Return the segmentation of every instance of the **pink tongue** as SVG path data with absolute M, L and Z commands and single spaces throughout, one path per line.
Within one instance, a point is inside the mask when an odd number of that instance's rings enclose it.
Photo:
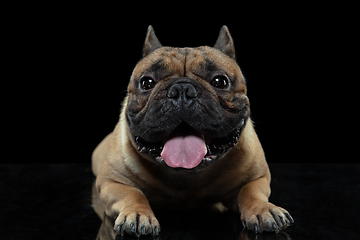
M 161 156 L 164 160 L 167 165 L 174 168 L 179 167 L 183 168 L 190 169 L 194 168 L 200 164 L 202 160 L 205 156 L 207 152 L 207 150 L 204 139 L 201 136 L 193 134 L 185 135 L 181 135 L 180 131 L 177 132 L 166 142 L 162 151 Z

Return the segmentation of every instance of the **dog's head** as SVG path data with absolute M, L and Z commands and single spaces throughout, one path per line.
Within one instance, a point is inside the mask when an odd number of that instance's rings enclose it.
M 216 160 L 231 149 L 238 141 L 241 133 L 249 117 L 249 103 L 246 93 L 246 86 L 244 78 L 238 65 L 235 60 L 235 52 L 233 42 L 227 27 L 223 26 L 214 47 L 203 46 L 196 48 L 183 48 L 163 47 L 155 35 L 153 28 L 149 26 L 143 50 L 143 57 L 136 66 L 132 74 L 128 89 L 128 100 L 125 114 L 131 133 L 132 143 L 144 157 L 172 168 L 191 169 L 201 169 Z

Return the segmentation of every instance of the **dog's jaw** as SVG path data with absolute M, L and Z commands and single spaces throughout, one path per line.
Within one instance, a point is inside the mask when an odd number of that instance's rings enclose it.
M 206 154 L 198 165 L 192 168 L 175 167 L 171 167 L 167 165 L 163 158 L 161 153 L 163 151 L 166 140 L 161 141 L 152 143 L 147 142 L 139 136 L 134 136 L 135 144 L 136 142 L 138 152 L 142 154 L 150 156 L 154 161 L 156 163 L 173 170 L 182 171 L 198 171 L 203 169 L 209 166 L 228 152 L 235 146 L 240 138 L 242 132 L 246 125 L 247 119 L 243 119 L 239 125 L 239 127 L 230 132 L 227 136 L 220 138 L 210 138 L 203 136 L 207 150 Z M 177 127 L 180 128 L 184 131 L 189 131 L 183 128 L 192 128 L 186 124 L 181 124 Z

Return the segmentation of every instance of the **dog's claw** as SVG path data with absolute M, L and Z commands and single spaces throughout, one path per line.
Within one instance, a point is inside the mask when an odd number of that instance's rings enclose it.
M 135 228 L 135 224 L 133 223 L 130 224 L 131 232 L 135 234 L 135 230 L 136 232 Z
M 286 225 L 286 221 L 284 219 L 281 215 L 278 215 L 279 218 L 282 224 L 282 225 Z
M 159 230 L 158 226 L 155 226 L 154 231 L 154 233 L 157 237 L 159 234 Z
M 122 235 L 122 236 L 126 234 L 138 237 L 151 234 L 155 236 L 159 236 L 160 228 L 158 220 L 155 217 L 151 209 L 140 206 L 134 206 L 133 210 L 129 208 L 121 212 L 115 221 L 114 229 L 117 233 Z
M 144 226 L 142 227 L 141 228 L 141 234 L 144 235 L 146 234 L 145 230 L 145 226 Z
M 293 225 L 294 221 L 292 217 L 289 213 L 285 213 L 285 215 L 290 222 L 291 225 L 292 223 Z
M 273 204 L 268 202 L 263 202 L 265 203 L 260 203 L 254 204 L 254 207 L 246 210 L 241 213 L 241 219 L 242 225 L 248 227 L 246 228 L 255 232 L 255 233 L 268 232 L 277 232 L 285 228 L 294 222 L 294 221 L 288 212 L 284 209 Z
M 122 225 L 118 225 L 120 226 L 117 226 L 116 231 L 119 235 L 120 234 Z
M 256 222 L 254 225 L 254 232 L 257 233 L 258 233 L 258 227 Z
M 274 221 L 272 224 L 272 228 L 276 233 L 278 231 L 278 227 L 276 223 Z
M 246 228 L 246 224 L 245 220 L 241 220 L 244 230 Z

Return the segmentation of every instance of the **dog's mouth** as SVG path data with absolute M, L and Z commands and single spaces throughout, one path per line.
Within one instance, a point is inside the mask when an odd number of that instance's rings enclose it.
M 235 146 L 239 139 L 242 131 L 245 125 L 245 121 L 243 120 L 239 127 L 230 132 L 227 136 L 219 138 L 210 138 L 201 134 L 187 124 L 183 122 L 163 141 L 150 143 L 138 136 L 135 136 L 135 140 L 139 152 L 143 154 L 147 154 L 157 162 L 162 165 L 175 169 L 200 170 L 212 163 Z

